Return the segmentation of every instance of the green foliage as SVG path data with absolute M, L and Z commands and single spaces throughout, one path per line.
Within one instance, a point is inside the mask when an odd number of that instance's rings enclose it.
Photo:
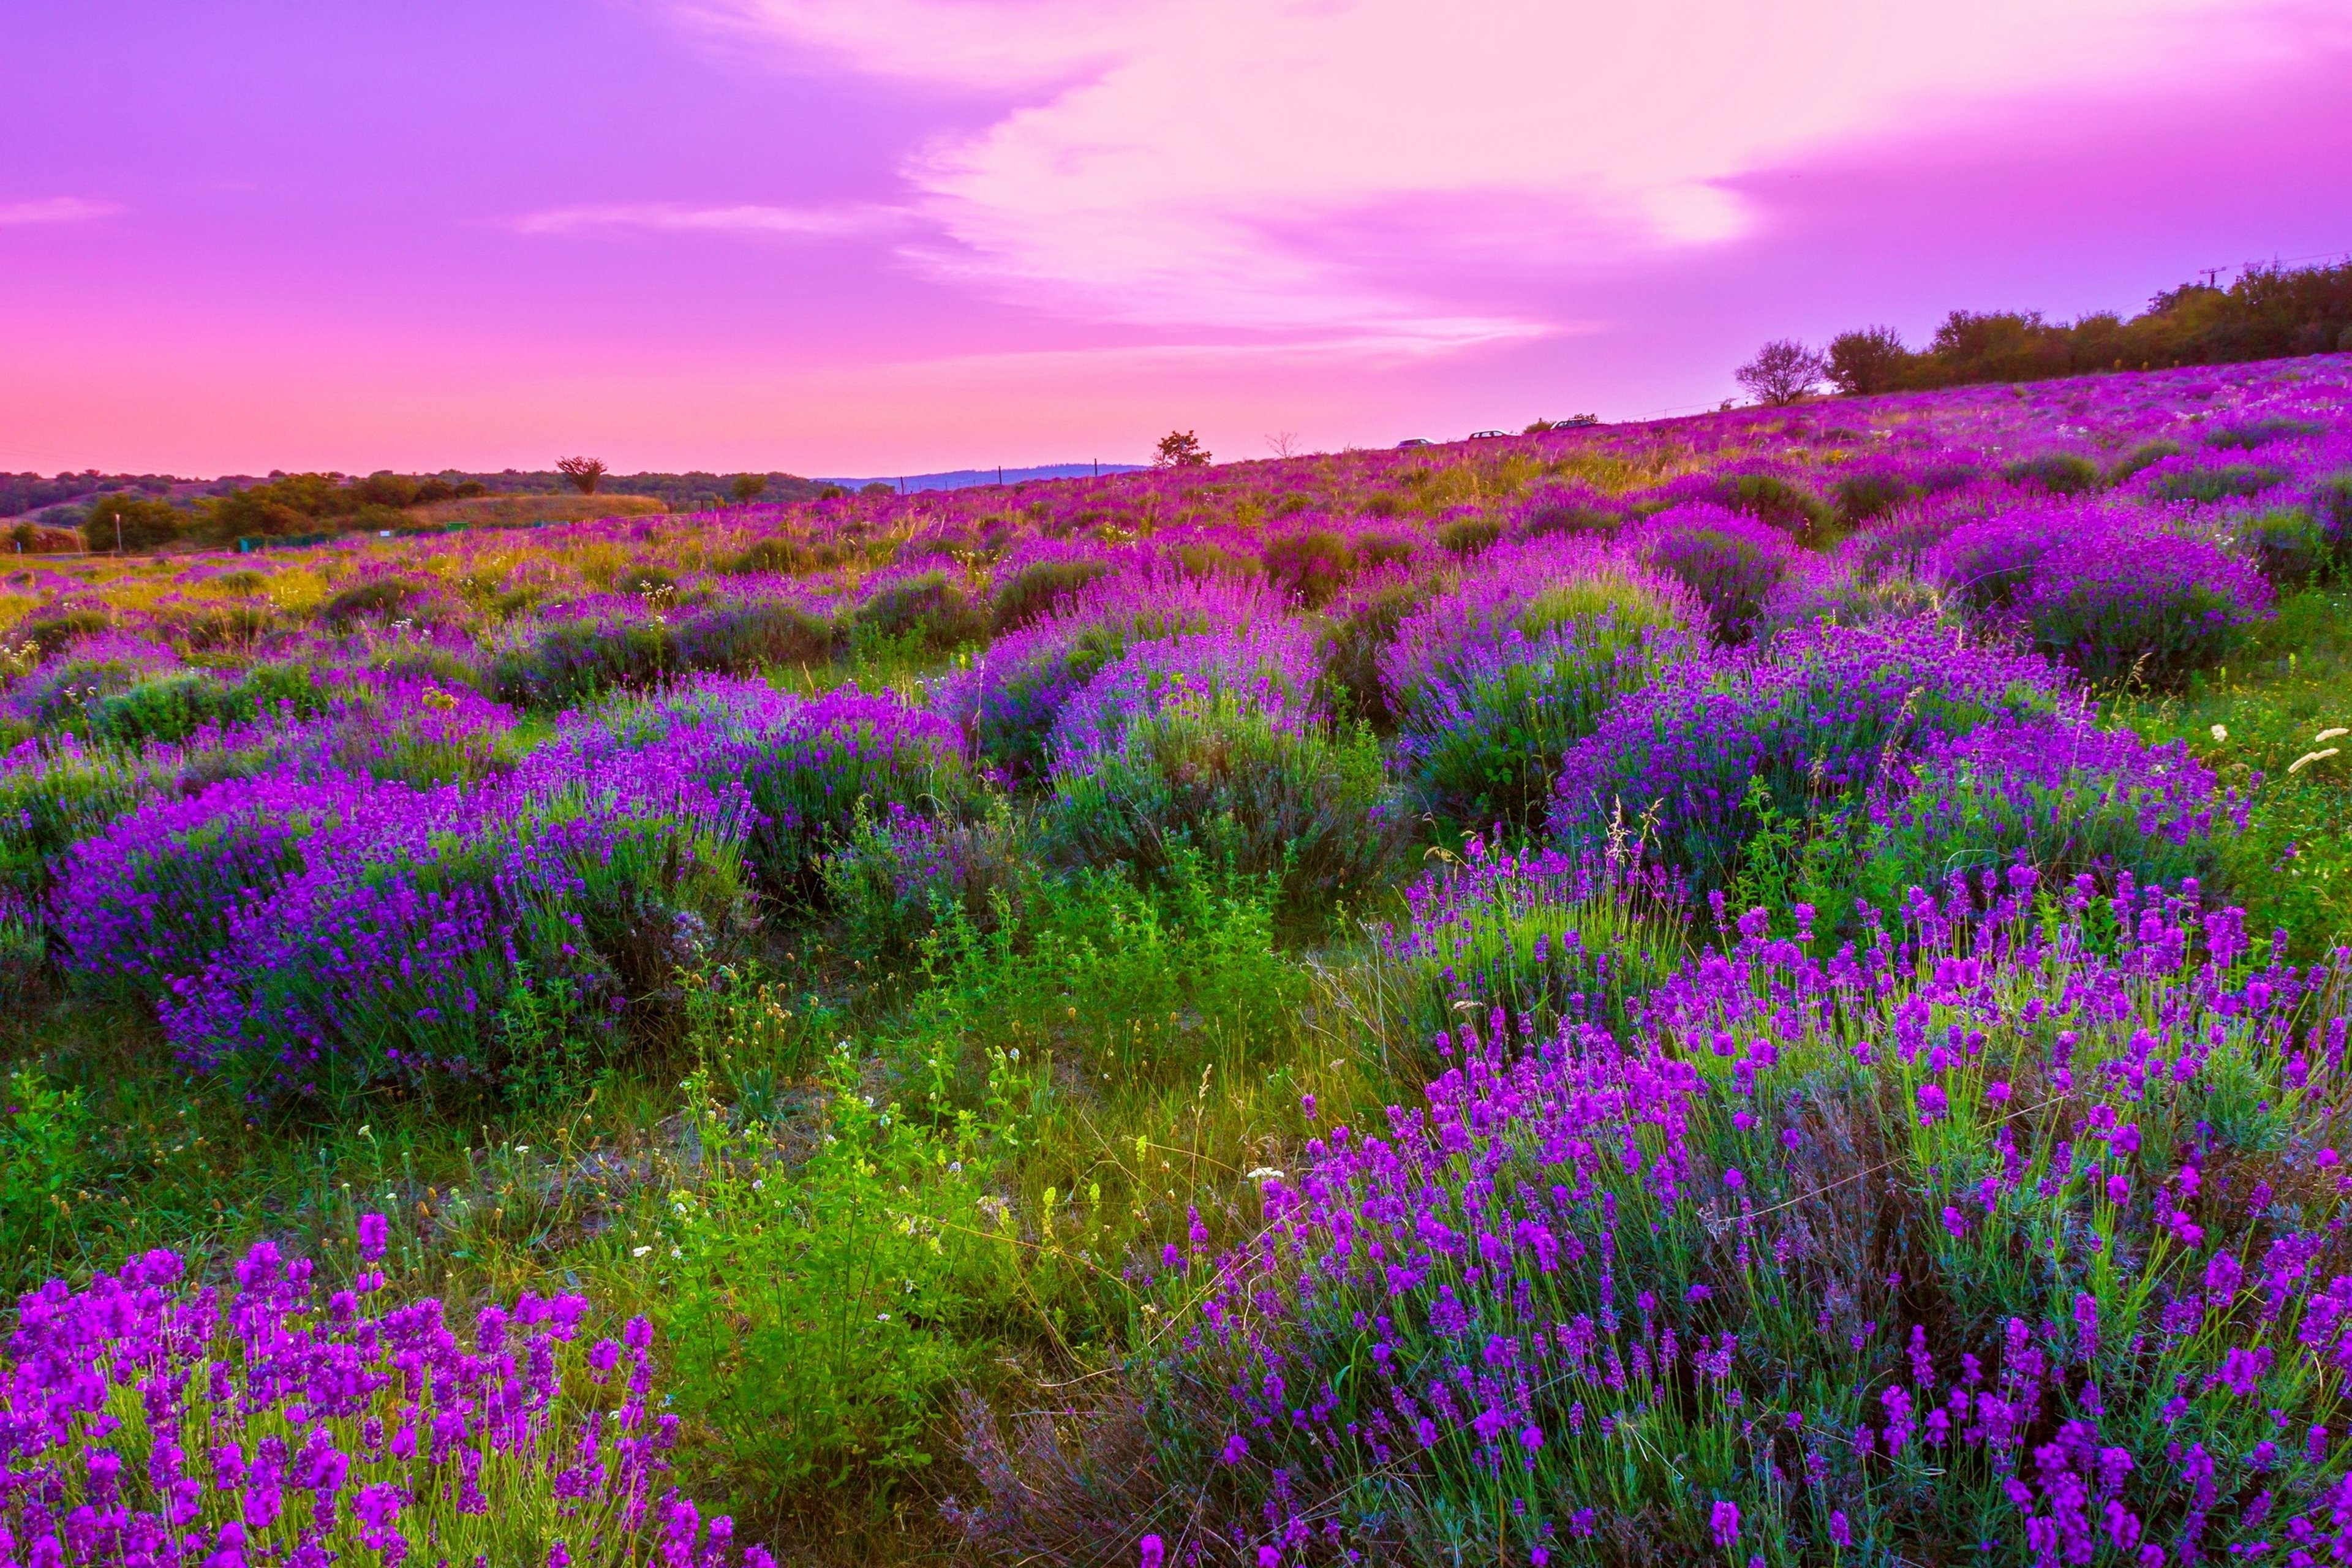
M 1839 522 L 1849 531 L 1888 512 L 1916 493 L 1913 487 L 1893 472 L 1881 469 L 1861 469 L 1842 474 L 1833 487 L 1832 501 Z
M 1021 569 L 997 588 L 990 611 L 992 627 L 998 635 L 1034 623 L 1073 599 L 1086 585 L 1108 574 L 1108 563 L 1087 558 L 1035 562 Z
M 194 521 L 191 514 L 163 501 L 120 493 L 100 497 L 90 504 L 82 526 L 85 542 L 93 552 L 146 552 L 178 542 Z
M 2092 490 L 2101 483 L 2103 476 L 2099 467 L 2088 458 L 2075 453 L 2053 452 L 2015 461 L 2003 468 L 2003 476 L 2014 483 L 2029 485 L 2060 495 L 2077 495 Z
M 1367 889 L 1380 882 L 1399 846 L 1404 825 L 1391 801 L 1381 749 L 1368 729 L 1292 731 L 1279 727 L 1254 705 L 1223 693 L 1206 702 L 1176 704 L 1130 722 L 1120 742 L 1084 768 L 1057 773 L 1041 827 L 1046 843 L 1063 860 L 1081 865 L 1126 865 L 1150 879 L 1165 879 L 1194 854 L 1244 876 L 1275 876 L 1290 907 L 1303 908 Z
M 774 598 L 711 605 L 681 620 L 675 628 L 674 655 L 680 668 L 745 675 L 769 670 L 822 669 L 830 663 L 836 640 L 833 626 L 818 614 Z
M 929 1436 L 938 1403 L 975 1368 L 974 1321 L 1003 1309 L 1017 1272 L 1012 1256 L 1022 1243 L 991 1189 L 993 1124 L 949 1104 L 939 1074 L 920 1100 L 903 1105 L 873 1093 L 862 1065 L 845 1050 L 835 1052 L 824 1069 L 824 1105 L 806 1159 L 794 1163 L 757 1129 L 737 1132 L 706 1101 L 698 1131 L 718 1173 L 698 1193 L 676 1194 L 667 1323 L 676 1402 L 717 1434 L 724 1473 L 740 1494 L 773 1508 L 803 1490 L 889 1484 L 934 1462 Z
M 1407 774 L 1423 806 L 1448 825 L 1482 832 L 1500 822 L 1522 829 L 1541 822 L 1562 757 L 1571 744 L 1591 733 L 1609 702 L 1622 693 L 1640 689 L 1686 647 L 1687 634 L 1668 605 L 1640 584 L 1610 575 L 1553 584 L 1531 600 L 1515 623 L 1518 637 L 1504 647 L 1431 674 L 1407 696 L 1402 729 Z
M 2179 442 L 2166 438 L 2158 438 L 2139 444 L 2116 461 L 2109 470 L 2108 477 L 2111 483 L 2121 484 L 2144 469 L 2168 458 L 2179 455 L 2182 449 Z
M 984 934 L 1006 921 L 1018 921 L 1043 893 L 1034 834 L 1005 796 L 991 793 L 974 814 L 941 822 L 897 805 L 877 812 L 868 801 L 859 801 L 852 826 L 839 847 L 821 857 L 818 868 L 846 950 L 867 957 L 887 957 L 907 954 L 944 918 L 958 917 Z
M 853 633 L 887 639 L 910 639 L 928 652 L 941 653 L 988 636 L 989 616 L 986 610 L 944 572 L 933 572 L 891 584 L 873 595 L 852 617 Z
M 1379 668 L 1380 655 L 1392 642 L 1402 621 L 1429 600 L 1440 585 L 1433 578 L 1388 584 L 1351 604 L 1344 613 L 1324 616 L 1318 630 L 1317 646 L 1323 690 L 1332 710 L 1370 725 L 1377 735 L 1394 734 L 1400 719 Z
M 1484 552 L 1501 539 L 1502 524 L 1499 520 L 1485 517 L 1467 517 L 1454 520 L 1440 526 L 1435 532 L 1436 541 L 1443 549 L 1459 559 L 1467 559 Z
M 2251 464 L 2233 464 L 2212 468 L 2182 468 L 2158 477 L 2149 492 L 2158 499 L 2205 504 L 2250 498 L 2284 483 L 2289 477 L 2284 470 Z
M 1319 608 L 1339 590 L 1355 566 L 1355 555 L 1347 540 L 1328 531 L 1311 531 L 1281 536 L 1268 542 L 1261 553 L 1261 563 L 1267 580 L 1278 590 L 1307 609 Z
M 1780 528 L 1807 544 L 1817 547 L 1829 544 L 1839 512 L 1809 488 L 1790 479 L 1774 473 L 1747 473 L 1731 477 L 1717 488 L 1716 499 L 1727 508 L 1749 512 Z
M 2318 583 L 2332 574 L 2336 563 L 2327 534 L 2311 510 L 2301 506 L 2273 507 L 2247 520 L 2243 534 L 2265 579 L 2279 590 L 2289 591 Z
M 35 1071 L 18 1070 L 0 1091 L 0 1235 L 16 1241 L 57 1226 L 87 1172 L 89 1112 L 79 1089 L 55 1087 Z

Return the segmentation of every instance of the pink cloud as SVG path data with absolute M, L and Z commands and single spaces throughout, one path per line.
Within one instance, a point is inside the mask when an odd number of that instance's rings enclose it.
M 80 224 L 121 214 L 125 210 L 119 203 L 75 197 L 63 196 L 38 200 L 0 204 L 0 226 L 23 226 Z

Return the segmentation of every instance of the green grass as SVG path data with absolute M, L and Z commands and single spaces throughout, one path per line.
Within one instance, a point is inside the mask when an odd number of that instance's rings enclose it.
M 2352 940 L 2352 734 L 2318 741 L 2329 730 L 2352 726 L 2352 592 L 2309 590 L 2282 601 L 2277 619 L 2264 627 L 2247 661 L 2199 679 L 2177 698 L 2127 698 L 2114 704 L 2112 718 L 2154 741 L 2179 741 L 2217 770 L 2224 784 L 2249 794 L 2255 804 L 2248 833 L 2229 846 L 2225 860 L 2229 896 L 2244 904 L 2258 931 L 2286 930 L 2299 956 L 2307 958 Z M 2296 766 L 2298 760 L 2332 748 L 2337 752 Z

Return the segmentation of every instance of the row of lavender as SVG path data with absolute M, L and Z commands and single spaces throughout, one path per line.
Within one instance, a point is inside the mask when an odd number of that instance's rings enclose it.
M 583 1342 L 584 1298 L 522 1296 L 509 1309 L 486 1305 L 461 1334 L 438 1299 L 400 1300 L 378 1268 L 387 1227 L 381 1215 L 361 1218 L 358 1273 L 351 1289 L 325 1289 L 311 1263 L 260 1243 L 236 1266 L 233 1289 L 197 1283 L 171 1252 L 147 1253 L 75 1291 L 58 1280 L 22 1300 L 0 1357 L 0 1564 L 21 1568 L 319 1568 L 336 1562 L 511 1564 L 538 1568 L 770 1568 L 763 1547 L 738 1547 L 730 1518 L 703 1516 L 668 1480 L 679 1418 L 658 1408 L 646 1321 L 633 1318 L 619 1338 Z
M 2187 889 L 2045 885 L 2023 864 L 1940 900 L 1926 895 L 1824 961 L 1805 927 L 1776 934 L 1760 909 L 1648 992 L 1616 1027 L 1577 1015 L 1546 1026 L 1508 1007 L 1459 1015 L 1423 1106 L 1391 1110 L 1385 1129 L 1328 1128 L 1295 1174 L 1267 1177 L 1264 1233 L 1231 1252 L 1170 1245 L 1147 1282 L 1183 1333 L 1147 1365 L 1163 1500 L 1139 1539 L 1143 1563 L 1387 1559 L 1576 1562 L 2163 1563 L 2342 1562 L 2352 1548 L 2352 1277 L 2340 1121 L 2347 1058 L 2347 957 L 2299 968 Z M 1637 884 L 1546 858 L 1493 853 L 1439 880 L 1412 942 L 1461 934 L 1507 905 L 1549 902 L 1575 931 L 1612 929 Z M 1003 1484 L 974 1528 L 1016 1545 L 1043 1542 L 1036 1503 Z

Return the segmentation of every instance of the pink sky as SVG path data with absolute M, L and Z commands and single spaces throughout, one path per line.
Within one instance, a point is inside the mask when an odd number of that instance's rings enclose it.
M 2352 250 L 2352 15 L 2341 5 L 2248 5 L 2221 0 L 1985 0 L 1938 8 L 1859 0 L 85 0 L 0 12 L 0 468 L 216 471 L 542 467 L 560 452 L 593 451 L 617 467 L 857 474 L 1142 456 L 1162 430 L 1192 426 L 1221 457 L 1262 457 L 1278 431 L 1314 449 L 1452 435 L 1586 410 L 1620 419 L 1714 403 L 1757 342 L 1885 321 L 1920 340 L 1949 308 L 2131 309 L 2204 268 Z

